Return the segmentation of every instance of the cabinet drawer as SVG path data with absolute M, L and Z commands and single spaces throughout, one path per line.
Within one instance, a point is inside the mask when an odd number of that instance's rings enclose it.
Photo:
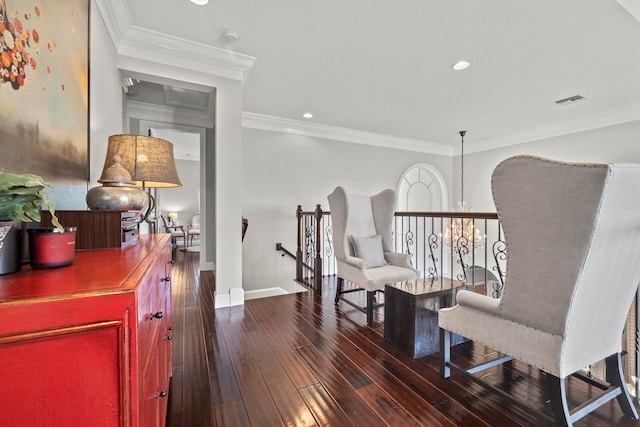
M 134 239 L 138 236 L 138 231 L 137 229 L 133 229 L 129 230 L 123 229 L 122 232 L 122 243 L 127 242 Z
M 163 257 L 159 257 L 154 264 L 152 268 L 144 279 L 139 291 L 138 298 L 138 314 L 137 318 L 138 342 L 138 354 L 141 361 L 145 360 L 147 356 L 150 352 L 155 350 L 158 335 L 162 324 L 166 321 L 164 316 L 170 316 L 170 312 L 166 309 L 165 298 L 165 289 L 168 282 L 166 277 L 165 268 L 166 263 Z
M 168 389 L 163 389 L 160 383 L 158 359 L 150 354 L 144 363 L 141 373 L 142 379 L 141 401 L 139 417 L 139 425 L 155 427 L 160 425 L 160 408 L 166 404 Z

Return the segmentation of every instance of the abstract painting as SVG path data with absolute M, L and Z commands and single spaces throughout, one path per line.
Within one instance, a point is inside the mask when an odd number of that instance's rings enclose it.
M 88 179 L 89 58 L 89 0 L 0 0 L 0 171 L 16 173 L 36 173 L 55 185 L 48 193 L 59 206 L 77 204 L 78 197 L 84 197 Z

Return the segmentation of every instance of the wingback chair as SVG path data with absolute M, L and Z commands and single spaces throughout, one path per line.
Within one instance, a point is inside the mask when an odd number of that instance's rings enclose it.
M 616 397 L 624 413 L 636 420 L 638 416 L 627 391 L 620 364 L 621 340 L 626 318 L 640 279 L 640 165 L 622 164 L 567 163 L 528 156 L 517 156 L 505 160 L 496 167 L 492 176 L 492 190 L 497 212 L 503 228 L 507 252 L 506 275 L 503 293 L 499 299 L 464 291 L 457 293 L 457 306 L 439 310 L 442 375 L 449 378 L 451 368 L 469 375 L 514 358 L 545 371 L 555 425 L 569 426 L 607 401 Z M 493 348 L 508 356 L 473 367 L 463 369 L 450 362 L 450 345 L 451 331 Z M 602 393 L 577 408 L 568 408 L 566 379 L 570 374 L 602 389 Z M 606 383 L 582 374 L 583 368 L 604 359 L 606 368 Z
M 367 324 L 373 324 L 373 309 L 383 305 L 374 303 L 374 293 L 383 291 L 385 284 L 398 281 L 413 280 L 417 278 L 417 271 L 411 266 L 409 254 L 393 252 L 392 229 L 396 200 L 395 192 L 389 188 L 373 196 L 347 194 L 343 187 L 337 187 L 328 197 L 332 222 L 334 251 L 337 262 L 337 287 L 335 301 L 337 305 L 341 299 L 367 314 Z M 343 294 L 364 289 L 367 294 L 366 307 L 361 307 L 349 300 L 341 298 Z M 347 280 L 361 289 L 342 290 L 344 280 Z

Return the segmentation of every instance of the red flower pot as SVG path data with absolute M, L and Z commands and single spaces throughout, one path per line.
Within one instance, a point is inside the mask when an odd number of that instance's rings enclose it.
M 73 264 L 75 256 L 76 227 L 66 227 L 62 233 L 56 228 L 42 228 L 28 229 L 29 237 L 29 242 L 30 264 L 33 269 L 41 269 L 66 266 Z

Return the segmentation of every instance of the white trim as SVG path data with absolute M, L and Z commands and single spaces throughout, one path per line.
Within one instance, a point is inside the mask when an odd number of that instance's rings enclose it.
M 214 124 L 212 119 L 207 113 L 201 112 L 179 110 L 172 107 L 150 104 L 127 100 L 125 109 L 127 117 L 142 120 L 147 120 L 157 122 L 173 123 L 205 128 L 213 128 Z
M 216 295 L 215 298 L 214 308 L 216 309 L 219 308 L 230 307 L 230 296 L 227 294 L 223 295 Z
M 235 52 L 165 34 L 133 25 L 125 0 L 95 0 L 117 53 L 122 56 L 137 58 L 143 57 L 151 61 L 176 67 L 179 63 L 181 68 L 200 71 L 205 73 L 240 81 L 245 82 L 257 58 Z
M 244 294 L 244 290 L 241 288 L 230 288 L 228 294 L 218 295 L 215 296 L 215 308 L 231 307 L 240 305 L 244 305 L 244 301 L 245 299 Z
M 244 296 L 245 294 L 245 301 L 248 300 L 261 298 L 275 296 L 284 295 L 289 294 L 283 288 L 279 287 L 275 287 L 271 288 L 267 288 L 248 291 L 245 291 Z
M 453 147 L 448 145 L 413 139 L 404 138 L 332 126 L 253 113 L 243 111 L 242 120 L 242 126 L 248 128 L 310 136 L 334 140 L 382 147 L 441 155 L 453 156 Z
M 637 20 L 640 21 L 640 0 L 617 0 L 618 3 Z
M 111 38 L 112 42 L 117 51 L 118 42 L 126 37 L 128 31 L 132 24 L 131 16 L 124 0 L 96 0 L 96 4 L 101 15 L 104 23 Z
M 470 145 L 465 145 L 465 153 L 474 153 L 546 139 L 615 125 L 640 120 L 640 109 L 637 108 L 633 109 L 624 109 L 616 110 L 612 112 L 584 117 L 550 126 L 546 126 L 515 133 L 501 137 L 477 141 Z M 456 155 L 460 155 L 459 147 L 456 151 Z

